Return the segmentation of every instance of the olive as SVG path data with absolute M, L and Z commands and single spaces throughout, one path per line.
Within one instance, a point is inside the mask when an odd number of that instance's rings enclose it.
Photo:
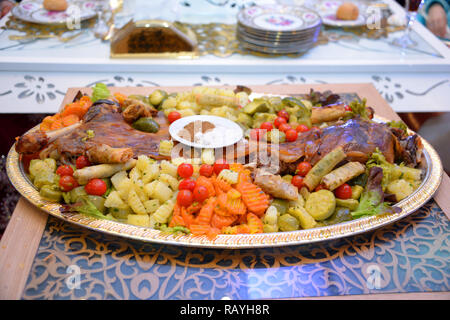
M 160 105 L 164 99 L 166 99 L 168 96 L 167 92 L 159 89 L 154 91 L 153 91 L 151 95 L 149 96 L 149 100 L 152 105 L 156 107 Z
M 43 185 L 41 189 L 40 188 L 40 193 L 41 197 L 51 201 L 57 202 L 61 201 L 62 197 L 62 193 L 56 185 Z
M 133 123 L 132 127 L 138 130 L 151 133 L 155 133 L 159 131 L 159 126 L 157 122 L 155 121 L 150 117 L 142 117 Z

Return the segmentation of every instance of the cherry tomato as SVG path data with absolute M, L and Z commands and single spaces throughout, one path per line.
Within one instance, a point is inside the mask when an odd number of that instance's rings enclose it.
M 310 130 L 310 128 L 308 126 L 301 124 L 296 127 L 297 132 L 306 132 Z
M 273 128 L 273 126 L 271 122 L 265 122 L 261 124 L 260 129 L 267 130 L 267 131 L 271 131 Z
M 83 156 L 79 156 L 76 160 L 76 167 L 77 169 L 81 169 L 85 167 L 90 166 L 91 164 L 89 160 L 86 156 L 82 155 Z
M 230 167 L 226 160 L 218 159 L 214 164 L 213 169 L 215 174 L 218 175 L 221 171 L 225 169 L 229 169 Z
M 207 199 L 209 195 L 208 189 L 204 186 L 196 186 L 193 192 L 193 196 L 195 201 L 200 202 L 200 203 Z
M 74 171 L 72 167 L 68 165 L 60 165 L 56 171 L 56 175 L 57 174 L 62 177 L 63 176 L 73 176 Z
M 181 118 L 181 114 L 180 113 L 176 111 L 173 111 L 168 114 L 168 119 L 169 123 L 173 123 L 175 121 Z
M 177 195 L 177 203 L 182 206 L 187 207 L 191 205 L 194 199 L 193 194 L 190 190 L 179 190 L 178 194 Z
M 304 185 L 304 178 L 299 175 L 296 175 L 292 178 L 291 183 L 299 189 L 303 187 Z
M 78 187 L 78 184 L 76 180 L 72 176 L 68 175 L 64 176 L 62 176 L 59 181 L 59 185 L 62 191 L 67 192 L 68 192 L 77 187 Z
M 310 171 L 312 167 L 310 163 L 303 161 L 305 162 L 300 162 L 297 167 L 297 174 L 304 177 L 305 176 L 306 176 L 309 171 Z
M 275 118 L 274 122 L 274 126 L 277 128 L 281 127 L 279 126 L 285 123 L 287 123 L 287 122 L 286 118 L 282 117 L 278 117 L 276 118 Z
M 250 139 L 253 140 L 259 141 L 263 135 L 263 130 L 259 128 L 255 128 L 250 130 Z
M 289 121 L 289 117 L 290 117 L 289 113 L 285 110 L 280 110 L 282 111 L 279 111 L 277 115 L 279 116 L 277 117 L 281 117 L 285 118 L 288 122 Z
M 178 166 L 177 172 L 179 176 L 186 179 L 191 177 L 193 173 L 193 167 L 191 164 L 187 163 L 183 163 Z
M 352 111 L 352 109 L 349 105 L 345 105 L 345 110 L 348 111 Z
M 294 129 L 290 129 L 285 132 L 286 136 L 286 140 L 287 142 L 291 142 L 296 141 L 296 140 L 298 136 L 298 132 Z
M 102 196 L 107 190 L 107 185 L 105 181 L 101 179 L 95 178 L 93 179 L 91 179 L 85 186 L 85 190 L 89 195 L 93 195 Z
M 285 133 L 289 130 L 293 129 L 292 128 L 289 124 L 285 123 L 283 124 L 282 124 L 278 127 L 278 131 L 279 130 Z
M 352 191 L 351 186 L 347 184 L 344 184 L 340 186 L 334 192 L 337 198 L 342 199 L 350 199 L 352 195 Z
M 196 182 L 193 180 L 189 178 L 185 179 L 181 180 L 178 187 L 179 190 L 187 190 L 194 191 L 195 185 L 196 187 Z
M 200 167 L 199 171 L 200 175 L 207 177 L 211 177 L 214 171 L 213 168 L 213 166 L 208 164 L 202 164 Z

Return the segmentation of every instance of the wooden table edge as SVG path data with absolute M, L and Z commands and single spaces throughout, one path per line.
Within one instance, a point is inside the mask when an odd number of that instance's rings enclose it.
M 34 206 L 29 202 L 25 198 L 21 197 L 17 205 L 0 242 L 0 300 L 17 300 L 21 298 L 30 271 L 43 233 L 47 222 L 48 214 L 41 210 L 35 210 Z
M 21 197 L 14 211 L 10 221 L 0 242 L 0 299 L 6 300 L 19 299 L 21 298 L 35 256 L 47 222 L 48 214 L 41 210 L 26 210 L 29 209 L 35 209 L 33 205 Z M 350 86 L 359 94 L 368 98 L 368 104 L 370 105 L 372 96 L 380 95 L 375 87 L 370 83 L 362 83 L 354 84 L 344 83 L 342 84 L 316 84 L 306 85 L 310 88 L 324 90 L 332 89 L 336 92 L 345 92 L 349 91 L 348 87 Z M 261 93 L 270 92 L 270 90 L 278 89 L 276 94 L 285 94 L 306 93 L 305 89 L 305 85 L 248 85 L 256 92 Z M 441 185 L 434 197 L 434 198 L 449 219 L 450 219 L 450 200 L 447 195 L 450 188 L 450 178 L 444 173 Z M 383 98 L 376 103 L 384 103 L 383 107 L 383 111 L 380 115 L 387 118 L 396 119 L 401 119 Z M 86 88 L 69 88 L 63 101 L 62 106 L 72 101 L 79 90 L 86 91 Z M 167 89 L 171 92 L 187 89 L 192 87 L 160 87 L 160 89 Z M 235 86 L 213 86 L 215 87 L 228 88 L 232 89 Z M 112 93 L 123 88 L 111 88 Z M 20 234 L 16 231 L 20 229 Z

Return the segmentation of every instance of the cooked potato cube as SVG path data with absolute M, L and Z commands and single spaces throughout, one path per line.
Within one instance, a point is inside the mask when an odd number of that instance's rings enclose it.
M 142 227 L 150 227 L 150 217 L 147 215 L 143 215 L 129 214 L 127 217 L 127 223 L 130 224 Z

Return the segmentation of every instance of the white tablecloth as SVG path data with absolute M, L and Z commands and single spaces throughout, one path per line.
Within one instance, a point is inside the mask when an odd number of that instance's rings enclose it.
M 315 47 L 299 58 L 262 58 L 249 55 L 241 56 L 237 54 L 227 58 L 207 56 L 192 60 L 172 60 L 110 59 L 109 54 L 109 43 L 97 40 L 89 29 L 76 39 L 66 43 L 53 39 L 18 42 L 8 38 L 18 31 L 0 30 L 0 113 L 43 113 L 56 112 L 68 87 L 90 86 L 98 82 L 116 86 L 218 85 L 223 84 L 235 85 L 327 83 L 372 83 L 397 112 L 450 111 L 450 50 L 420 24 L 415 24 L 413 35 L 419 45 L 411 50 L 404 50 L 390 45 L 391 40 L 401 34 L 392 34 L 386 39 L 375 40 L 356 38 L 346 41 L 342 40 Z M 204 22 L 197 13 L 201 0 L 187 0 L 188 6 L 179 6 L 175 16 L 190 22 L 194 19 Z M 396 11 L 400 8 L 391 0 L 386 0 Z M 136 14 L 144 11 L 135 6 Z M 6 22 L 7 17 L 0 21 L 0 26 Z

